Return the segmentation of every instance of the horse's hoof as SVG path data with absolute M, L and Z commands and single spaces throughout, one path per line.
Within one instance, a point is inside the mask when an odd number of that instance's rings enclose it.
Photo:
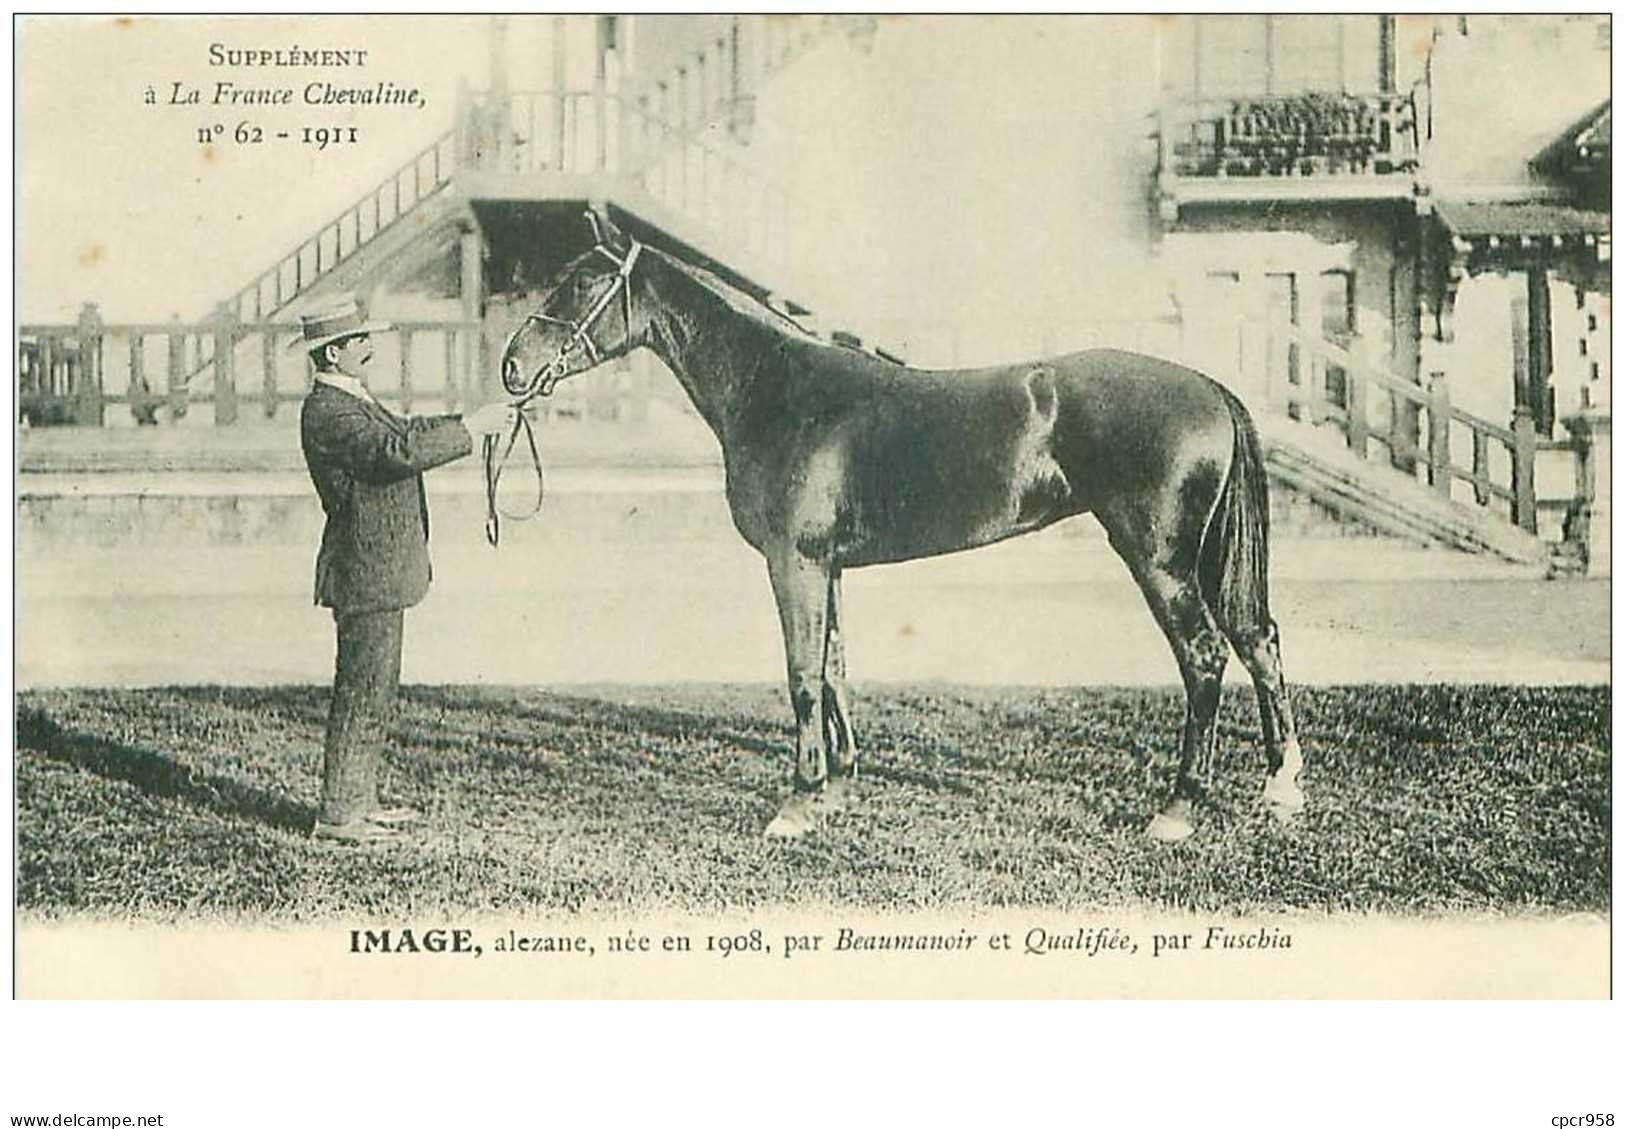
M 1291 822 L 1305 808 L 1305 796 L 1294 779 L 1272 776 L 1267 781 L 1263 791 L 1263 797 L 1267 808 L 1277 820 L 1284 823 Z
M 815 829 L 819 823 L 820 811 L 816 793 L 801 793 L 797 792 L 785 801 L 779 812 L 766 828 L 764 835 L 770 839 L 799 837 Z
M 1181 841 L 1191 836 L 1195 829 L 1188 817 L 1178 813 L 1160 812 L 1153 817 L 1145 832 L 1153 840 L 1170 843 Z

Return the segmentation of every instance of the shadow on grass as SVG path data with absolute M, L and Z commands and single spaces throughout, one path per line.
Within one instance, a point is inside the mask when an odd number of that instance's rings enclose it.
M 37 751 L 49 758 L 79 767 L 104 778 L 128 783 L 152 796 L 177 799 L 217 813 L 250 819 L 295 832 L 307 832 L 316 814 L 314 807 L 257 789 L 231 778 L 185 766 L 154 750 L 65 729 L 42 709 L 24 706 L 16 712 L 16 747 Z
M 426 707 L 465 710 L 487 719 L 545 723 L 567 731 L 613 732 L 625 735 L 638 735 L 679 743 L 702 736 L 731 744 L 741 749 L 771 758 L 788 757 L 793 747 L 793 739 L 775 741 L 749 731 L 764 724 L 742 716 L 722 716 L 650 706 L 624 704 L 584 694 L 547 694 L 542 701 L 515 702 L 492 697 L 463 695 L 440 687 L 402 687 L 401 700 Z M 497 743 L 513 743 L 508 738 L 492 737 Z M 788 738 L 789 721 L 784 726 Z

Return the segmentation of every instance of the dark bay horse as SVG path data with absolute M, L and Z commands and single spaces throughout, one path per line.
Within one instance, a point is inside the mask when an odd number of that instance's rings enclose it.
M 1255 682 L 1270 771 L 1263 796 L 1275 814 L 1288 818 L 1304 806 L 1297 778 L 1303 763 L 1282 670 L 1278 630 L 1268 607 L 1268 500 L 1260 444 L 1246 409 L 1228 390 L 1201 374 L 1161 359 L 1113 350 L 1093 350 L 1036 362 L 962 371 L 920 371 L 822 341 L 710 273 L 627 237 L 602 216 L 588 213 L 598 241 L 552 279 L 545 302 L 513 332 L 502 357 L 503 384 L 520 401 L 549 393 L 556 382 L 641 346 L 652 349 L 670 368 L 722 445 L 728 502 L 737 531 L 765 558 L 781 621 L 796 728 L 795 790 L 766 830 L 770 836 L 801 834 L 846 800 L 857 763 L 842 639 L 841 577 L 844 569 L 910 560 L 989 544 L 1091 511 L 1134 576 L 1177 659 L 1188 702 L 1177 784 L 1147 833 L 1170 842 L 1192 834 L 1193 805 L 1210 781 L 1222 676 L 1232 645 Z

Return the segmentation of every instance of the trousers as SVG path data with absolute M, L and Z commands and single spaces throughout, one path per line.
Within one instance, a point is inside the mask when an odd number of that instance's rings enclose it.
M 378 776 L 385 736 L 394 712 L 399 684 L 405 612 L 398 610 L 335 613 L 337 645 L 333 691 L 325 739 L 321 820 L 328 823 L 348 823 L 379 807 Z

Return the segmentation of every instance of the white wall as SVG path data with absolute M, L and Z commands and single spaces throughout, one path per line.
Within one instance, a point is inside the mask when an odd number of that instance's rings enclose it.
M 1519 185 L 1530 182 L 1527 162 L 1571 125 L 1610 96 L 1610 52 L 1593 18 L 1470 15 L 1466 37 L 1451 31 L 1439 37 L 1433 53 L 1433 138 L 1426 144 L 1426 174 L 1441 194 L 1457 186 Z
M 887 338 L 936 355 L 946 334 L 957 334 L 963 363 L 1019 355 L 1044 341 L 1057 350 L 1081 341 L 1083 323 L 1105 318 L 1157 316 L 1168 311 L 1167 297 L 1151 258 L 1147 190 L 1153 159 L 1150 113 L 1155 104 L 1152 22 L 1144 17 L 1000 18 L 885 16 L 868 54 L 838 36 L 780 76 L 761 95 L 753 153 L 764 169 L 834 216 L 821 264 L 826 281 Z

